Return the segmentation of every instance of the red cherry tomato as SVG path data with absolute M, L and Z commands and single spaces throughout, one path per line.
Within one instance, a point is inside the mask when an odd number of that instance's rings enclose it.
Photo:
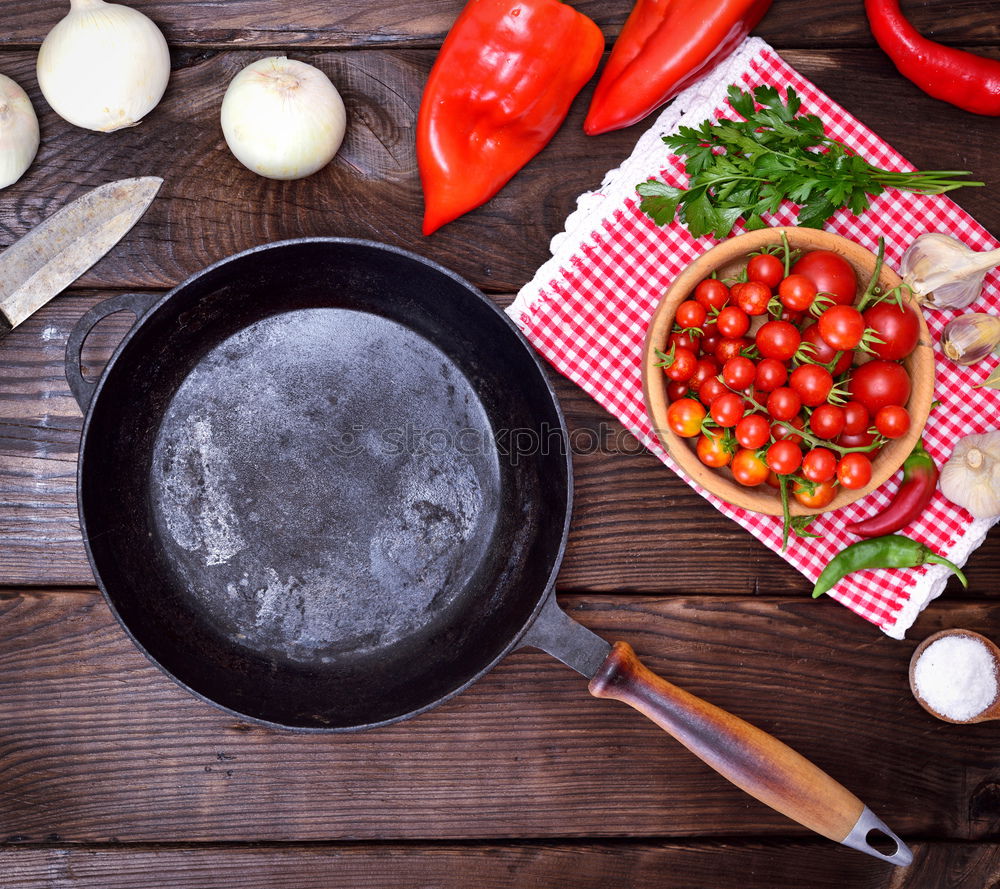
M 836 456 L 831 450 L 821 447 L 815 447 L 808 451 L 802 459 L 801 473 L 803 477 L 812 482 L 824 482 L 835 478 L 838 461 Z
M 763 324 L 757 331 L 755 341 L 760 354 L 765 358 L 771 358 L 782 361 L 789 361 L 795 354 L 801 341 L 801 336 L 797 328 L 788 321 L 772 320 Z
M 744 415 L 745 409 L 743 399 L 735 393 L 728 392 L 714 399 L 711 404 L 710 411 L 712 418 L 720 427 L 727 428 L 735 426 Z
M 847 448 L 863 447 L 867 448 L 875 441 L 876 436 L 873 432 L 863 431 L 863 432 L 854 434 L 842 433 L 834 442 L 842 447 Z M 870 458 L 874 458 L 879 449 L 876 449 L 866 452 Z
M 754 383 L 755 388 L 761 392 L 768 393 L 785 384 L 788 378 L 787 366 L 782 362 L 776 359 L 765 358 L 758 363 Z
M 666 391 L 668 399 L 671 402 L 683 397 L 691 390 L 687 382 L 681 382 L 671 381 L 667 386 Z
M 810 279 L 818 292 L 830 294 L 836 303 L 850 305 L 854 303 L 858 288 L 855 272 L 850 263 L 838 254 L 825 250 L 816 250 L 804 254 L 791 268 L 792 273 L 801 274 Z
M 818 323 L 820 336 L 832 347 L 837 350 L 853 350 L 861 343 L 865 328 L 863 316 L 858 310 L 851 305 L 837 304 L 827 309 L 819 316 Z
M 866 407 L 858 401 L 848 401 L 843 406 L 844 421 L 843 432 L 849 435 L 856 435 L 865 432 L 869 426 L 870 415 Z
M 766 452 L 766 461 L 769 468 L 779 475 L 785 475 L 793 473 L 800 467 L 802 460 L 802 452 L 798 445 L 786 439 L 773 443 Z
M 715 399 L 722 395 L 729 393 L 729 389 L 726 386 L 718 377 L 713 375 L 702 382 L 698 391 L 698 397 L 704 405 L 709 406 L 713 403 Z
M 723 338 L 716 328 L 713 334 L 707 332 L 700 338 L 700 346 L 702 354 L 710 356 L 714 356 L 717 349 Z
M 863 453 L 852 452 L 842 456 L 837 466 L 837 479 L 841 486 L 849 490 L 855 490 L 865 487 L 871 479 L 872 473 L 872 465 L 870 459 Z
M 722 340 L 716 349 L 715 356 L 723 364 L 730 359 L 739 356 L 743 350 L 749 348 L 753 343 L 748 337 L 739 337 L 737 338 L 726 338 Z
M 700 282 L 695 289 L 693 298 L 707 309 L 721 309 L 729 300 L 729 289 L 721 280 L 709 278 Z
M 883 342 L 871 342 L 871 350 L 879 358 L 890 360 L 899 360 L 910 354 L 916 346 L 920 332 L 919 322 L 916 311 L 909 305 L 901 307 L 891 302 L 879 302 L 864 311 L 863 315 L 865 326 L 872 329 Z
M 754 450 L 761 448 L 769 439 L 771 435 L 770 425 L 765 417 L 760 414 L 750 414 L 744 416 L 737 424 L 734 431 L 737 442 L 744 448 Z
M 701 433 L 701 425 L 707 414 L 705 407 L 694 399 L 685 397 L 670 404 L 667 411 L 667 422 L 670 429 L 676 434 L 682 437 L 695 437 Z
M 909 413 L 905 408 L 897 405 L 887 405 L 879 410 L 875 416 L 875 428 L 883 436 L 889 439 L 896 439 L 905 435 L 909 430 L 911 422 Z
M 842 374 L 851 366 L 853 359 L 853 353 L 849 351 L 839 352 L 827 343 L 820 334 L 818 325 L 814 323 L 804 328 L 802 332 L 802 340 L 811 344 L 813 348 L 809 353 L 809 360 L 822 365 L 830 365 L 836 358 L 836 363 L 833 367 L 832 372 L 834 376 Z
M 801 414 L 788 421 L 784 421 L 780 422 L 776 421 L 771 425 L 770 430 L 771 437 L 775 440 L 787 440 L 797 445 L 801 445 L 803 441 L 803 437 L 792 430 L 803 430 L 805 424 Z M 792 429 L 788 428 L 791 425 Z
M 700 337 L 693 333 L 685 330 L 681 331 L 675 331 L 671 334 L 667 344 L 668 350 L 670 346 L 674 345 L 688 349 L 697 354 L 700 349 Z
M 706 380 L 715 377 L 719 374 L 720 368 L 718 363 L 713 357 L 707 356 L 698 359 L 693 374 L 688 380 L 688 384 L 693 392 L 700 393 L 702 387 Z
M 750 328 L 750 319 L 746 312 L 737 306 L 729 305 L 720 311 L 716 319 L 718 331 L 725 338 L 736 338 L 744 336 Z
M 803 364 L 792 371 L 789 380 L 789 384 L 796 392 L 804 405 L 814 407 L 824 403 L 833 387 L 833 378 L 829 371 L 819 365 Z
M 723 435 L 716 432 L 706 431 L 699 437 L 696 447 L 696 454 L 704 465 L 714 468 L 720 468 L 726 466 L 731 462 L 733 454 Z
M 749 281 L 760 282 L 772 290 L 778 286 L 784 274 L 784 263 L 777 255 L 763 253 L 751 257 L 747 265 L 747 276 Z
M 784 307 L 795 312 L 802 312 L 808 310 L 812 304 L 817 292 L 816 287 L 809 278 L 800 274 L 791 274 L 780 282 L 778 289 L 779 299 Z
M 767 478 L 769 470 L 766 464 L 757 454 L 756 450 L 740 449 L 734 456 L 730 467 L 735 479 L 739 484 L 750 487 L 762 484 Z
M 723 367 L 722 374 L 723 380 L 731 389 L 740 390 L 745 390 L 753 384 L 756 372 L 756 367 L 750 359 L 743 356 L 736 356 L 728 360 Z
M 851 398 L 863 404 L 872 416 L 887 405 L 904 405 L 910 396 L 911 386 L 909 375 L 903 366 L 897 363 L 881 359 L 874 359 L 853 369 L 847 388 Z
M 767 401 L 767 411 L 774 420 L 790 420 L 797 415 L 801 407 L 801 400 L 796 392 L 788 387 L 778 387 L 769 394 Z
M 674 347 L 672 356 L 665 359 L 666 363 L 662 365 L 665 374 L 673 381 L 682 382 L 689 381 L 695 372 L 698 361 L 694 352 L 685 348 Z
M 807 508 L 822 509 L 831 503 L 837 494 L 837 486 L 831 481 L 825 481 L 811 486 L 812 490 L 807 486 L 797 481 L 793 486 L 792 493 L 796 501 Z
M 828 440 L 834 440 L 843 432 L 845 424 L 844 410 L 840 406 L 832 404 L 822 404 L 815 409 L 811 415 L 809 421 L 810 430 L 818 437 Z
M 700 329 L 707 319 L 707 312 L 705 306 L 694 300 L 685 300 L 679 304 L 675 313 L 675 323 L 683 329 Z
M 738 306 L 751 316 L 757 316 L 766 314 L 772 294 L 770 288 L 758 281 L 748 281 L 739 289 L 738 293 L 733 293 L 732 297 Z

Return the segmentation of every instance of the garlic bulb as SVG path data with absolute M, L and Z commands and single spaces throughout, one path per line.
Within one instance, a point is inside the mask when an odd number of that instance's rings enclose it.
M 154 108 L 164 94 L 170 74 L 169 50 L 162 34 L 150 19 L 132 8 L 99 0 L 71 0 L 71 10 L 47 35 L 40 49 L 37 62 L 37 77 L 43 94 L 56 113 L 71 123 L 87 129 L 108 132 L 135 125 Z
M 986 273 L 1000 263 L 1000 249 L 981 253 L 973 250 L 957 239 L 941 233 L 929 233 L 918 236 L 902 256 L 900 268 L 903 279 L 920 302 L 932 308 L 964 308 L 976 300 L 980 294 Z
M 311 175 L 331 161 L 342 143 L 346 126 L 346 111 L 339 93 L 326 75 L 311 65 L 282 57 L 271 57 L 252 63 L 236 75 L 226 92 L 221 108 L 221 124 L 228 147 L 241 163 L 261 176 L 281 180 L 297 179 Z
M 13 184 L 25 173 L 37 153 L 40 138 L 38 121 L 29 98 L 23 89 L 12 79 L 0 74 L 0 188 Z
M 990 355 L 1000 343 L 1000 317 L 985 313 L 967 313 L 951 320 L 943 329 L 940 342 L 945 355 L 960 365 L 972 365 Z
M 953 453 L 940 472 L 940 488 L 945 497 L 968 510 L 975 518 L 984 519 L 1000 516 L 1000 430 L 984 434 L 973 434 L 960 439 Z

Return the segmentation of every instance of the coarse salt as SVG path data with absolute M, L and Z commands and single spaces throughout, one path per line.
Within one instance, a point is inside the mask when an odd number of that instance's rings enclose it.
M 929 707 L 941 715 L 955 721 L 964 721 L 977 716 L 997 699 L 998 687 L 993 655 L 984 643 L 975 637 L 964 635 L 949 635 L 936 640 L 922 652 L 914 668 L 914 681 L 917 693 Z

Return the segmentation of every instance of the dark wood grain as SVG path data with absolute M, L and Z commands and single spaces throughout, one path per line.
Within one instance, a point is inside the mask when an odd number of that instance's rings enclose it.
M 198 700 L 166 678 L 136 650 L 94 592 L 11 591 L 0 600 L 0 754 L 2 839 L 13 843 L 274 841 L 534 837 L 802 835 L 802 829 L 733 788 L 637 713 L 587 695 L 585 679 L 537 651 L 518 651 L 462 695 L 413 720 L 366 733 L 339 735 L 298 734 L 252 725 Z M 955 726 L 936 721 L 920 708 L 908 691 L 906 664 L 915 643 L 893 642 L 831 601 L 761 599 L 568 597 L 563 603 L 574 617 L 610 639 L 626 639 L 655 672 L 779 737 L 857 793 L 901 835 L 970 839 L 991 837 L 1000 821 L 1000 762 L 993 725 Z M 923 620 L 915 639 L 944 623 L 995 634 L 1000 626 L 1000 605 L 950 602 Z
M 560 231 L 579 194 L 598 186 L 605 171 L 620 165 L 649 123 L 599 137 L 584 137 L 581 127 L 590 88 L 582 93 L 555 139 L 490 202 L 425 239 L 420 233 L 422 202 L 414 152 L 414 126 L 422 87 L 434 55 L 431 50 L 309 52 L 301 56 L 328 73 L 344 94 L 350 120 L 344 146 L 332 164 L 309 179 L 283 183 L 263 179 L 243 168 L 227 150 L 218 121 L 219 105 L 230 78 L 259 53 L 205 51 L 180 58 L 163 103 L 139 126 L 109 135 L 84 131 L 65 123 L 46 107 L 33 80 L 34 53 L 11 50 L 0 55 L 3 70 L 26 86 L 40 114 L 43 144 L 35 164 L 19 183 L 0 192 L 0 242 L 7 245 L 88 187 L 131 175 L 160 175 L 166 180 L 152 208 L 123 242 L 81 279 L 80 286 L 116 288 L 170 287 L 219 258 L 268 241 L 308 235 L 333 235 L 369 238 L 408 248 L 441 262 L 491 293 L 516 292 L 548 257 L 549 239 Z M 797 50 L 785 53 L 791 63 L 916 164 L 927 169 L 966 168 L 987 181 L 995 167 L 995 146 L 1000 140 L 1000 118 L 976 118 L 928 97 L 900 77 L 884 57 L 862 49 L 837 51 Z M 989 188 L 956 191 L 955 198 L 992 231 L 1000 231 L 1000 209 Z M 909 125 L 898 125 L 898 108 L 905 103 Z
M 1000 875 L 1000 851 L 995 844 L 915 843 L 915 863 L 903 872 L 833 845 L 788 841 L 732 843 L 722 842 L 552 844 L 467 846 L 446 843 L 427 847 L 386 843 L 377 847 L 293 845 L 279 848 L 97 849 L 0 849 L 0 868 L 5 874 L 5 889 L 200 889 L 212 885 L 235 889 L 414 889 L 454 885 L 455 874 L 463 874 L 478 886 L 511 889 L 569 885 L 577 889 L 628 887 L 632 889 L 689 889 L 694 886 L 715 889 L 878 889 L 939 889 L 973 885 L 967 878 L 986 880 L 976 886 L 991 889 Z
M 134 0 L 131 5 L 147 14 L 161 27 L 171 46 L 290 47 L 356 47 L 439 44 L 463 5 L 462 0 L 425 0 L 392 7 L 351 0 L 334 4 L 320 0 L 291 0 L 277 4 L 271 0 L 245 0 L 221 3 L 210 0 Z M 798 0 L 776 0 L 755 33 L 779 46 L 829 46 L 835 44 L 874 44 L 860 3 L 850 0 L 835 0 L 822 4 L 805 4 Z M 908 0 L 902 5 L 913 24 L 932 40 L 971 45 L 1000 42 L 997 20 L 983 0 Z M 24 4 L 4 12 L 4 28 L 0 45 L 37 45 L 63 14 L 59 4 Z M 604 4 L 595 0 L 579 0 L 572 5 L 595 20 L 610 39 L 615 38 L 632 7 L 630 0 Z

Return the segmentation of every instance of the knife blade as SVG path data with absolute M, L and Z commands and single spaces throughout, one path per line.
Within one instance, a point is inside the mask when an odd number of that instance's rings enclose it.
M 164 181 L 158 177 L 139 177 L 108 183 L 91 190 L 58 211 L 6 249 L 0 257 L 0 338 L 5 335 L 70 285 L 118 243 L 143 215 Z

